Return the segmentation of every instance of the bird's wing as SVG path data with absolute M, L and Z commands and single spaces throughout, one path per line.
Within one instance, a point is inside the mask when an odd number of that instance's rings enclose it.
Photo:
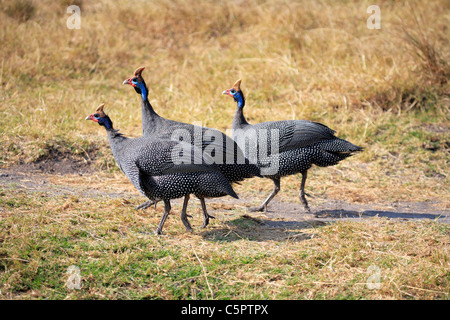
M 218 172 L 217 166 L 213 163 L 213 159 L 206 154 L 203 153 L 201 149 L 187 143 L 164 140 L 160 140 L 146 145 L 141 148 L 135 162 L 140 171 L 150 176 L 155 176 L 178 173 L 209 172 Z
M 315 122 L 304 120 L 287 120 L 283 121 L 266 122 L 254 125 L 255 129 L 258 130 L 258 136 L 261 136 L 261 129 L 267 130 L 268 141 L 266 142 L 271 143 L 272 137 L 278 137 L 279 147 L 280 152 L 281 152 L 296 148 L 306 147 L 323 140 L 332 139 L 336 137 L 334 135 L 335 131 L 322 124 Z
M 227 162 L 231 159 L 234 159 L 244 157 L 243 153 L 234 140 L 222 132 L 216 129 L 194 125 L 168 120 L 170 136 L 168 132 L 166 138 L 175 141 L 184 141 L 202 149 L 205 153 L 214 154 L 213 158 L 218 159 L 220 158 L 222 163 Z
M 217 158 L 217 153 L 219 153 L 219 157 L 223 163 L 229 163 L 231 160 L 233 164 L 237 159 L 243 159 L 245 158 L 244 154 L 236 142 L 232 138 L 218 130 L 205 127 L 203 129 L 203 142 L 202 149 L 206 152 L 204 153 L 210 155 L 214 149 L 214 153 Z

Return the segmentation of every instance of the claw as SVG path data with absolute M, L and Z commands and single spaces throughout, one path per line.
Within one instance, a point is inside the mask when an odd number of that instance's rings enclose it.
M 204 219 L 203 224 L 202 223 L 201 228 L 205 228 L 209 223 L 209 218 L 205 218 L 207 219 Z
M 205 228 L 209 223 L 209 219 L 212 218 L 210 219 L 215 219 L 215 217 L 208 214 L 207 215 L 204 220 L 202 225 L 201 228 Z
M 267 206 L 262 206 L 258 207 L 254 207 L 247 209 L 251 212 L 267 212 Z
M 154 204 L 156 209 L 156 202 L 150 201 L 148 201 L 144 203 L 136 207 L 135 206 L 135 210 L 139 210 L 141 209 L 143 210 L 149 207 Z
M 182 221 L 187 231 L 192 233 L 193 231 L 193 230 L 188 220 L 187 219 L 183 219 L 182 217 Z

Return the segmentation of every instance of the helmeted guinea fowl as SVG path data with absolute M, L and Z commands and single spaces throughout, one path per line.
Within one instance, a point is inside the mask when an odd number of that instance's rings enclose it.
M 123 84 L 128 84 L 134 87 L 135 91 L 141 96 L 142 127 L 144 137 L 149 135 L 171 140 L 179 141 L 181 135 L 184 141 L 192 144 L 197 147 L 201 148 L 202 152 L 212 158 L 221 172 L 230 183 L 234 183 L 249 178 L 260 175 L 258 166 L 249 162 L 234 140 L 218 130 L 171 120 L 162 117 L 155 112 L 148 99 L 148 88 L 141 74 L 146 67 L 140 67 L 134 72 L 134 76 L 124 81 Z M 203 227 L 208 224 L 209 218 L 214 218 L 206 212 L 206 206 L 203 198 L 199 198 L 203 209 L 204 222 Z M 144 203 L 141 208 L 149 206 L 151 203 Z
M 237 80 L 231 89 L 224 90 L 222 94 L 226 94 L 234 98 L 237 103 L 237 107 L 232 125 L 233 137 L 249 159 L 256 159 L 262 176 L 272 179 L 274 183 L 274 189 L 267 199 L 257 208 L 251 210 L 256 211 L 267 211 L 267 205 L 280 190 L 280 178 L 286 176 L 298 173 L 302 174 L 299 196 L 306 211 L 311 212 L 305 196 L 305 186 L 307 175 L 307 171 L 313 164 L 323 167 L 335 165 L 342 160 L 350 156 L 355 152 L 364 150 L 362 148 L 335 136 L 335 131 L 320 123 L 304 120 L 269 121 L 252 125 L 247 122 L 243 113 L 245 102 L 244 94 L 240 88 L 241 80 Z
M 187 230 L 193 231 L 188 221 L 186 212 L 189 195 L 193 194 L 200 198 L 211 197 L 220 197 L 228 195 L 238 199 L 230 184 L 220 171 L 215 164 L 205 163 L 211 160 L 199 153 L 195 146 L 186 143 L 152 138 L 151 136 L 136 138 L 128 138 L 113 128 L 113 123 L 103 110 L 104 104 L 101 104 L 96 110 L 94 114 L 89 115 L 85 120 L 92 120 L 105 127 L 108 135 L 110 146 L 117 164 L 137 189 L 145 196 L 152 200 L 160 200 L 164 201 L 165 208 L 163 216 L 156 230 L 158 234 L 162 233 L 162 228 L 171 208 L 170 199 L 185 197 L 181 215 L 181 219 Z

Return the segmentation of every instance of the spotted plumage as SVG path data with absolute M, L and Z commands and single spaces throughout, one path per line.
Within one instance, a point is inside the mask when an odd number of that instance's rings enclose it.
M 272 179 L 274 183 L 274 189 L 268 198 L 261 205 L 253 210 L 258 211 L 267 210 L 267 205 L 280 190 L 280 181 L 281 177 L 299 173 L 303 173 L 299 196 L 306 210 L 310 211 L 306 198 L 304 189 L 307 176 L 307 171 L 313 164 L 323 167 L 335 165 L 342 160 L 350 156 L 355 152 L 362 151 L 362 148 L 335 136 L 335 131 L 322 124 L 312 121 L 300 120 L 271 121 L 252 125 L 246 121 L 243 111 L 245 104 L 245 98 L 240 86 L 242 80 L 239 80 L 229 89 L 222 92 L 233 97 L 237 104 L 237 108 L 233 121 L 233 137 L 248 158 L 257 162 L 263 176 Z
M 135 71 L 134 76 L 124 81 L 123 84 L 130 84 L 141 97 L 142 127 L 144 136 L 151 136 L 163 139 L 179 141 L 181 135 L 184 142 L 192 144 L 202 149 L 202 152 L 213 159 L 223 176 L 231 183 L 239 182 L 245 179 L 260 175 L 258 166 L 249 162 L 244 155 L 234 140 L 218 130 L 166 119 L 157 114 L 154 110 L 148 99 L 148 88 L 142 76 L 144 67 L 140 67 Z M 204 217 L 204 225 L 208 224 L 208 218 L 210 217 L 205 210 L 206 206 L 201 198 Z M 150 204 L 142 204 L 141 209 L 146 207 Z
M 201 156 L 194 146 L 190 144 L 162 139 L 149 136 L 132 139 L 125 136 L 113 128 L 112 120 L 103 112 L 103 105 L 100 105 L 94 114 L 88 116 L 85 120 L 93 120 L 106 128 L 111 149 L 118 165 L 136 188 L 146 197 L 154 201 L 164 201 L 165 207 L 165 212 L 155 233 L 161 233 L 165 221 L 170 211 L 170 199 L 185 197 L 185 202 L 183 206 L 181 217 L 182 221 L 188 230 L 192 230 L 187 218 L 186 209 L 189 195 L 193 194 L 201 199 L 212 197 L 220 197 L 228 195 L 238 198 L 230 184 L 220 171 L 215 164 L 210 164 L 211 160 Z

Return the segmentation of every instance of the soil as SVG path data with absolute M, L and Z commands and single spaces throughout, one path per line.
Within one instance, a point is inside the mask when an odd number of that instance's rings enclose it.
M 244 214 L 243 218 L 253 219 L 258 222 L 269 227 L 288 228 L 300 223 L 327 223 L 342 219 L 358 221 L 375 216 L 401 220 L 421 220 L 425 219 L 436 220 L 443 223 L 450 223 L 450 210 L 447 210 L 445 205 L 436 200 L 421 202 L 375 203 L 364 204 L 347 202 L 331 199 L 327 199 L 317 206 L 312 207 L 312 213 L 306 213 L 298 198 L 292 199 L 292 202 L 282 202 L 275 199 L 269 204 L 267 212 Z M 88 192 L 77 190 L 70 186 L 57 184 L 49 182 L 56 175 L 76 174 L 80 176 L 97 171 L 88 161 L 56 158 L 43 160 L 35 163 L 18 165 L 7 169 L 0 169 L 0 186 L 7 189 L 12 187 L 25 189 L 30 192 L 50 192 L 57 195 L 73 195 L 81 192 L 81 196 L 90 197 L 100 196 L 99 192 Z M 263 199 L 250 199 L 242 195 L 238 200 L 226 197 L 208 201 L 209 214 L 219 216 L 225 210 L 231 210 L 237 207 L 249 208 L 249 203 L 257 203 Z M 111 197 L 127 197 L 139 195 L 125 191 L 123 192 L 110 192 L 105 195 Z M 181 199 L 176 199 L 174 203 L 181 203 Z M 143 202 L 147 200 L 142 197 Z M 102 192 L 103 197 L 106 192 Z
M 63 153 L 52 150 L 46 157 L 35 162 L 19 165 L 10 169 L 14 172 L 28 172 L 30 173 L 37 172 L 53 174 L 80 174 L 91 173 L 95 171 L 92 164 L 92 160 L 95 156 L 87 154 L 83 157 L 74 157 L 67 152 Z

